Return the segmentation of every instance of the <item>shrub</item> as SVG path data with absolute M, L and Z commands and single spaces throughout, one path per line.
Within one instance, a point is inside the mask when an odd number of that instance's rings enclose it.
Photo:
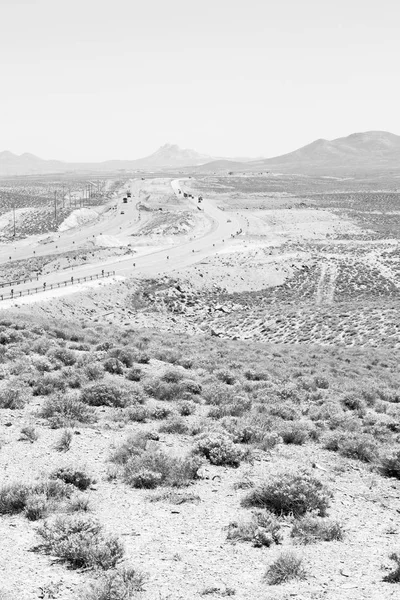
M 133 457 L 127 461 L 124 467 L 124 480 L 131 486 L 142 485 L 144 472 L 147 479 L 154 481 L 157 477 L 157 483 L 174 487 L 179 487 L 188 485 L 192 480 L 196 478 L 198 470 L 202 462 L 194 457 L 179 458 L 170 456 L 158 450 L 146 450 L 139 455 Z
M 269 411 L 271 415 L 280 417 L 282 419 L 288 421 L 298 421 L 300 418 L 300 413 L 295 407 L 290 404 L 286 403 L 281 403 L 283 404 L 272 405 Z
M 128 380 L 137 382 L 141 380 L 142 375 L 142 371 L 143 370 L 138 367 L 133 367 L 129 369 L 129 370 L 126 374 L 126 376 Z
M 393 455 L 384 457 L 381 460 L 380 468 L 381 466 L 381 471 L 385 476 L 390 477 L 394 477 L 400 480 L 400 450 Z
M 168 407 L 158 406 L 153 409 L 150 413 L 150 415 L 153 419 L 160 420 L 164 419 L 168 417 L 172 414 L 172 410 Z
M 159 400 L 165 401 L 169 401 L 176 400 L 180 398 L 184 389 L 180 383 L 168 382 L 163 381 L 160 379 L 153 379 L 146 382 L 144 386 L 145 391 L 151 396 Z
M 142 592 L 147 578 L 144 574 L 130 567 L 125 567 L 108 571 L 102 577 L 92 584 L 89 590 L 83 595 L 83 600 L 134 600 L 137 596 L 137 592 Z
M 67 507 L 68 512 L 87 512 L 91 511 L 90 506 L 89 498 L 82 494 L 75 494 L 69 501 Z
M 357 392 L 352 392 L 344 395 L 341 399 L 341 404 L 346 408 L 350 410 L 356 411 L 360 411 L 365 414 L 366 409 L 366 405 L 364 400 L 359 396 Z
M 195 413 L 196 411 L 196 404 L 193 402 L 188 400 L 184 400 L 179 403 L 178 408 L 179 414 L 182 416 L 189 416 Z
M 250 410 L 252 405 L 252 401 L 246 397 L 241 397 L 239 396 L 234 398 L 234 401 L 229 403 L 211 407 L 208 414 L 210 418 L 218 419 L 222 418 L 226 416 L 242 416 L 246 412 Z
M 128 390 L 120 385 L 108 381 L 106 382 L 100 382 L 89 384 L 82 389 L 80 396 L 80 400 L 85 404 L 92 406 L 102 406 L 125 407 L 130 403 L 130 398 Z
M 395 562 L 395 567 L 393 571 L 388 574 L 384 577 L 384 581 L 391 583 L 400 583 L 400 552 L 394 552 L 388 557 Z
M 131 367 L 134 361 L 134 356 L 130 351 L 125 348 L 112 348 L 108 353 L 108 357 L 118 360 L 118 362 L 126 367 Z
M 249 381 L 264 381 L 269 379 L 269 375 L 267 373 L 250 369 L 244 372 L 244 374 L 245 378 Z
M 280 555 L 275 562 L 270 565 L 264 577 L 269 585 L 278 585 L 295 579 L 300 580 L 304 580 L 306 577 L 306 573 L 302 565 L 302 559 L 297 557 L 296 555 L 291 552 L 287 552 Z
M 126 422 L 146 422 L 149 417 L 150 417 L 150 413 L 149 409 L 143 406 L 138 404 L 131 405 L 126 408 L 120 413 L 114 417 L 118 420 L 120 419 Z
M 0 408 L 6 409 L 10 409 L 14 410 L 23 408 L 28 401 L 29 395 L 25 388 L 20 384 L 16 382 L 12 381 L 5 387 L 0 388 Z
M 181 371 L 173 369 L 168 369 L 170 370 L 165 371 L 161 377 L 161 380 L 166 382 L 169 383 L 178 383 L 182 380 L 184 375 Z
M 153 439 L 152 434 L 147 432 L 139 432 L 129 436 L 122 444 L 122 445 L 111 454 L 110 460 L 118 464 L 124 464 L 132 457 L 140 455 L 146 450 L 149 439 Z
M 125 478 L 129 483 L 132 487 L 137 488 L 152 489 L 158 487 L 162 482 L 162 474 L 158 472 L 152 471 L 148 469 L 143 469 L 136 472 L 129 473 L 128 480 L 125 475 Z
M 354 433 L 350 436 L 344 433 L 336 432 L 327 436 L 324 441 L 324 447 L 329 450 L 337 451 L 345 457 L 358 459 L 364 462 L 373 462 L 378 456 L 378 447 L 373 437 L 368 434 Z
M 35 427 L 33 426 L 26 426 L 22 428 L 21 429 L 21 436 L 19 439 L 22 441 L 28 441 L 32 443 L 38 440 L 39 436 Z
M 282 439 L 285 444 L 302 445 L 309 441 L 310 437 L 310 426 L 306 423 L 297 422 L 288 424 L 280 428 L 278 432 Z
M 65 482 L 67 484 L 72 485 L 82 491 L 83 491 L 90 487 L 95 481 L 81 470 L 77 470 L 71 467 L 62 467 L 52 472 L 50 476 L 51 479 L 58 479 Z
M 184 434 L 188 432 L 188 427 L 184 419 L 179 416 L 173 416 L 169 419 L 159 427 L 159 431 L 164 433 L 175 434 Z
M 66 366 L 73 366 L 76 362 L 76 357 L 75 353 L 71 350 L 64 348 L 59 347 L 49 352 L 49 357 L 53 357 L 61 362 Z
M 32 492 L 31 486 L 20 483 L 6 484 L 0 488 L 0 515 L 8 514 L 12 515 L 22 512 L 25 508 L 29 496 Z
M 67 387 L 67 383 L 62 375 L 53 373 L 49 373 L 44 375 L 40 377 L 33 383 L 32 392 L 34 396 L 47 396 L 53 393 L 58 391 L 65 392 Z
M 69 450 L 72 442 L 73 436 L 73 431 L 67 429 L 63 431 L 61 436 L 55 446 L 55 449 L 61 452 L 65 452 Z
M 77 399 L 75 395 L 57 394 L 47 399 L 38 416 L 47 419 L 51 427 L 54 429 L 65 427 L 71 427 L 78 423 L 90 423 L 95 421 L 96 417 L 93 409 Z
M 99 523 L 86 517 L 72 516 L 59 517 L 52 523 L 46 522 L 36 530 L 43 541 L 36 549 L 55 556 L 70 564 L 72 568 L 99 568 L 106 570 L 115 567 L 123 556 L 124 552 L 123 546 L 116 537 L 105 535 Z
M 321 482 L 310 474 L 304 472 L 302 473 L 285 473 L 274 478 L 271 482 L 262 484 L 254 489 L 243 499 L 242 505 L 246 507 L 254 507 L 267 509 L 279 515 L 289 515 L 293 514 L 296 517 L 301 516 L 309 512 L 314 511 L 321 516 L 325 516 L 332 494 L 326 490 Z
M 96 381 L 100 379 L 104 376 L 104 370 L 100 364 L 96 363 L 88 363 L 84 368 L 84 376 L 90 381 Z
M 236 382 L 236 378 L 235 374 L 230 371 L 226 370 L 219 370 L 214 373 L 214 374 L 218 380 L 228 385 L 232 385 Z
M 291 532 L 291 537 L 295 538 L 300 544 L 310 544 L 319 541 L 342 541 L 344 534 L 342 526 L 337 522 L 326 519 L 322 519 L 311 515 L 307 515 L 296 521 Z
M 206 457 L 213 465 L 225 465 L 234 467 L 238 467 L 241 461 L 243 455 L 241 449 L 237 447 L 227 435 L 219 432 L 206 432 L 199 435 L 194 446 L 193 453 Z
M 275 543 L 280 544 L 282 537 L 280 533 L 280 524 L 277 518 L 273 514 L 256 511 L 253 515 L 250 521 L 243 523 L 239 523 L 234 522 L 229 525 L 227 539 L 233 542 L 240 541 L 244 542 L 249 541 L 256 547 L 260 547 L 264 546 L 268 547 Z
M 111 374 L 115 375 L 119 375 L 123 374 L 124 370 L 124 368 L 123 363 L 116 358 L 112 358 L 110 357 L 103 361 L 103 367 L 105 371 Z
M 33 494 L 27 498 L 24 510 L 25 515 L 28 520 L 35 521 L 45 517 L 49 511 L 49 503 L 47 498 L 45 494 L 37 495 Z

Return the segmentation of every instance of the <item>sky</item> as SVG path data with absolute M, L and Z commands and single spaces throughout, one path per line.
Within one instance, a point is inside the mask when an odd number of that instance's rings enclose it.
M 390 0 L 178 0 L 0 0 L 0 149 L 17 153 L 30 152 L 43 158 L 73 161 L 100 161 L 110 159 L 132 159 L 149 155 L 166 142 L 214 156 L 270 157 L 288 152 L 320 138 L 332 139 L 360 131 L 382 130 L 400 134 L 400 1 Z

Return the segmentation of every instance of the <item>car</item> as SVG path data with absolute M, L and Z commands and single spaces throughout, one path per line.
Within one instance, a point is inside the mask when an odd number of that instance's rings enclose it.
M 124 215 L 125 214 L 124 211 L 121 211 L 120 214 Z

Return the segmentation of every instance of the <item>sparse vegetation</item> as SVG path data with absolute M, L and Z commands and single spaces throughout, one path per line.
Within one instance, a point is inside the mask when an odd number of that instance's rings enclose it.
M 302 559 L 291 552 L 285 552 L 280 555 L 275 562 L 272 563 L 268 568 L 265 574 L 265 579 L 269 585 L 279 585 L 292 580 L 302 580 L 306 578 L 306 572 L 304 568 Z

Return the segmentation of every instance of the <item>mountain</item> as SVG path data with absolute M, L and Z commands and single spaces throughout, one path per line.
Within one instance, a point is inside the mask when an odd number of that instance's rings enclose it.
M 331 140 L 320 139 L 290 153 L 272 158 L 254 161 L 246 166 L 254 170 L 269 170 L 281 172 L 302 173 L 330 173 L 347 172 L 400 170 L 400 136 L 388 132 L 378 131 L 370 131 L 362 133 L 355 133 L 348 136 Z
M 50 173 L 59 172 L 62 170 L 67 170 L 65 167 L 65 163 L 53 160 L 44 160 L 30 153 L 25 153 L 19 156 L 8 151 L 0 152 L 0 176 L 8 176 L 28 174 L 39 173 Z

